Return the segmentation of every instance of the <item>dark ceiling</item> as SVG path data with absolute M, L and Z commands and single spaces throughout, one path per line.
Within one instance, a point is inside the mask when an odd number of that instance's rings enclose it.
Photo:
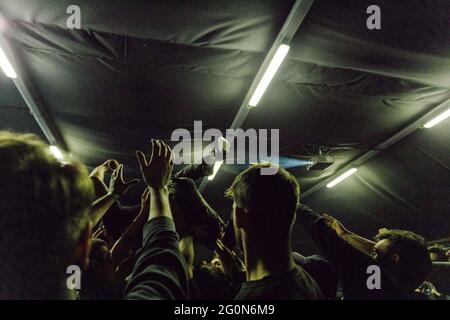
M 150 138 L 169 139 L 175 128 L 192 129 L 194 120 L 203 120 L 203 128 L 229 128 L 262 62 L 295 1 L 122 1 L 101 0 L 76 2 L 81 9 L 82 30 L 68 30 L 66 9 L 74 1 L 58 0 L 0 0 L 0 11 L 10 20 L 5 35 L 43 104 L 50 114 L 71 152 L 90 167 L 108 158 L 115 158 L 127 164 L 130 176 L 136 167 L 133 150 L 147 147 Z M 304 191 L 331 175 L 344 165 L 390 137 L 450 98 L 450 2 L 446 0 L 372 1 L 316 0 L 293 39 L 288 56 L 258 107 L 252 110 L 242 127 L 260 129 L 280 128 L 280 149 L 283 160 L 303 157 L 322 148 L 336 157 L 336 163 L 324 172 L 309 172 L 303 167 L 288 167 L 298 178 Z M 413 229 L 432 239 L 450 235 L 449 121 L 429 130 L 419 129 L 364 164 L 354 176 L 333 189 L 322 189 L 303 200 L 314 208 L 331 212 L 357 231 L 369 235 L 382 226 Z M 13 83 L 0 74 L 0 129 L 8 128 L 42 134 Z M 241 167 L 225 165 L 204 192 L 209 201 L 226 215 L 230 205 L 222 197 L 224 190 Z M 366 8 L 372 4 L 380 5 L 382 15 L 382 30 L 368 30 Z

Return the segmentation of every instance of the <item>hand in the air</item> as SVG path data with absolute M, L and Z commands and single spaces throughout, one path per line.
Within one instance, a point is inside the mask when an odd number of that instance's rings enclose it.
M 131 187 L 140 181 L 139 179 L 134 179 L 130 181 L 126 182 L 124 181 L 123 174 L 123 165 L 120 164 L 114 171 L 111 176 L 110 183 L 109 191 L 113 194 L 119 197 L 123 196 L 129 189 Z
M 90 177 L 94 177 L 103 182 L 105 173 L 109 171 L 113 172 L 115 170 L 119 167 L 119 163 L 117 160 L 111 159 L 110 159 L 98 166 L 91 172 Z
M 327 214 L 323 214 L 322 216 L 329 227 L 331 227 L 336 232 L 338 236 L 341 236 L 347 234 L 349 231 L 342 225 L 340 221 L 339 221 L 333 217 Z
M 148 162 L 143 152 L 139 151 L 136 151 L 136 155 L 140 166 L 141 172 L 145 182 L 151 189 L 158 190 L 166 188 L 169 182 L 173 167 L 172 149 L 162 141 L 152 139 L 152 153 Z

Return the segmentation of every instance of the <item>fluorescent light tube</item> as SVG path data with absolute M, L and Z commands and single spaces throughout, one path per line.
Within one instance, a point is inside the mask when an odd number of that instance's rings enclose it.
M 2 48 L 0 46 L 0 66 L 7 77 L 12 78 L 17 78 L 17 75 L 14 69 L 8 59 Z
M 50 145 L 50 150 L 53 155 L 59 160 L 63 160 L 64 158 L 63 154 L 62 153 L 59 148 L 53 145 L 51 147 Z
M 213 180 L 223 163 L 223 160 L 215 162 L 213 169 L 213 173 L 209 176 L 208 175 L 208 180 L 211 181 Z
M 343 174 L 338 177 L 329 183 L 327 185 L 328 188 L 332 188 L 333 187 L 353 174 L 357 171 L 357 168 L 351 168 Z
M 285 44 L 281 44 L 277 50 L 274 56 L 257 87 L 250 100 L 249 106 L 254 107 L 257 105 L 265 92 L 275 74 L 279 68 L 281 64 L 285 58 L 291 46 Z
M 450 109 L 448 109 L 448 110 L 434 118 L 428 122 L 423 126 L 426 128 L 430 128 L 434 126 L 444 120 L 450 116 Z

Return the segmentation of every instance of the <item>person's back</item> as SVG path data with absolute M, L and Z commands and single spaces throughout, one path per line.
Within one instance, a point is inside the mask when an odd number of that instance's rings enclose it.
M 71 297 L 66 284 L 68 275 L 67 268 L 71 265 L 78 265 L 81 269 L 88 264 L 89 244 L 89 236 L 88 209 L 94 197 L 93 187 L 86 170 L 79 164 L 68 160 L 60 161 L 51 152 L 49 147 L 34 135 L 0 132 L 0 224 L 1 228 L 0 249 L 2 260 L 0 267 L 0 299 L 63 299 Z
M 246 280 L 236 298 L 240 300 L 282 300 L 322 299 L 323 295 L 317 284 L 308 273 L 294 263 L 291 247 L 291 232 L 295 217 L 296 208 L 299 197 L 299 186 L 295 178 L 285 170 L 281 168 L 271 174 L 267 174 L 269 167 L 273 169 L 273 164 L 255 164 L 237 176 L 232 185 L 227 191 L 227 195 L 233 199 L 233 220 L 236 238 L 238 243 L 244 252 L 246 271 Z

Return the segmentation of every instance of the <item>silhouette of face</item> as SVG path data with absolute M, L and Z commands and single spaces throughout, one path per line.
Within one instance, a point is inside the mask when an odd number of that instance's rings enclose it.
M 392 256 L 391 247 L 391 243 L 389 239 L 384 239 L 379 241 L 375 244 L 375 245 L 372 252 L 372 256 L 375 261 L 377 261 L 378 264 L 383 265 L 387 265 L 391 260 Z

